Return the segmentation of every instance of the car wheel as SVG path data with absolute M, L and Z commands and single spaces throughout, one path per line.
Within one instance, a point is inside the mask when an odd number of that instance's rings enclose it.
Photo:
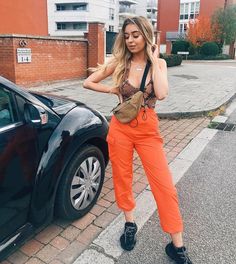
M 56 214 L 63 218 L 70 219 L 75 219 L 81 217 L 87 213 L 93 206 L 96 202 L 101 190 L 103 184 L 105 171 L 105 163 L 103 155 L 99 148 L 91 145 L 86 145 L 78 152 L 74 156 L 64 172 L 60 181 L 57 193 L 56 200 Z

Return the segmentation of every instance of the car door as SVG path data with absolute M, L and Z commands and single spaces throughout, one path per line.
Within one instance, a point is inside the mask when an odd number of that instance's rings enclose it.
M 27 222 L 27 217 L 29 210 L 30 200 L 37 166 L 39 157 L 38 146 L 38 131 L 36 127 L 24 122 L 23 113 L 24 98 L 20 97 L 0 83 L 0 242 L 13 233 Z

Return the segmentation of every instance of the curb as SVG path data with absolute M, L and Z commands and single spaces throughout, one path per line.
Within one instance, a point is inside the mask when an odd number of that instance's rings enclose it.
M 236 94 L 235 94 L 228 99 L 228 100 L 216 107 L 209 109 L 205 110 L 195 111 L 190 112 L 190 111 L 185 112 L 181 112 L 163 113 L 158 113 L 159 118 L 164 119 L 178 119 L 183 118 L 198 117 L 209 116 L 210 113 L 218 110 L 222 107 L 227 107 L 232 101 L 232 100 L 236 98 Z
M 198 117 L 209 116 L 210 113 L 215 111 L 220 110 L 221 107 L 227 107 L 236 97 L 236 93 L 232 96 L 226 101 L 220 105 L 214 108 L 206 110 L 195 111 L 191 112 L 190 111 L 184 112 L 179 112 L 161 113 L 156 112 L 156 113 L 160 119 L 165 119 L 174 120 L 182 118 L 194 118 Z M 108 122 L 109 121 L 111 120 L 112 115 L 104 115 Z

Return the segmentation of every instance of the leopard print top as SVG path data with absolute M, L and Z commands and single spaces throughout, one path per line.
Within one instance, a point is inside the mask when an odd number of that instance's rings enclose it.
M 128 78 L 129 74 L 130 66 L 130 62 L 127 68 L 126 68 L 124 76 L 123 81 L 119 88 L 120 90 L 120 92 L 124 101 L 140 90 L 140 88 L 134 87 L 130 82 Z M 151 78 L 145 86 L 144 93 L 144 105 L 149 107 L 150 108 L 155 108 L 155 106 L 157 99 L 155 95 L 154 90 L 152 78 Z

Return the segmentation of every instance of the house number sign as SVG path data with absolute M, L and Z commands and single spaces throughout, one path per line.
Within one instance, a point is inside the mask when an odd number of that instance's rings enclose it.
M 17 48 L 17 62 L 20 63 L 30 63 L 31 61 L 31 49 L 29 48 Z

